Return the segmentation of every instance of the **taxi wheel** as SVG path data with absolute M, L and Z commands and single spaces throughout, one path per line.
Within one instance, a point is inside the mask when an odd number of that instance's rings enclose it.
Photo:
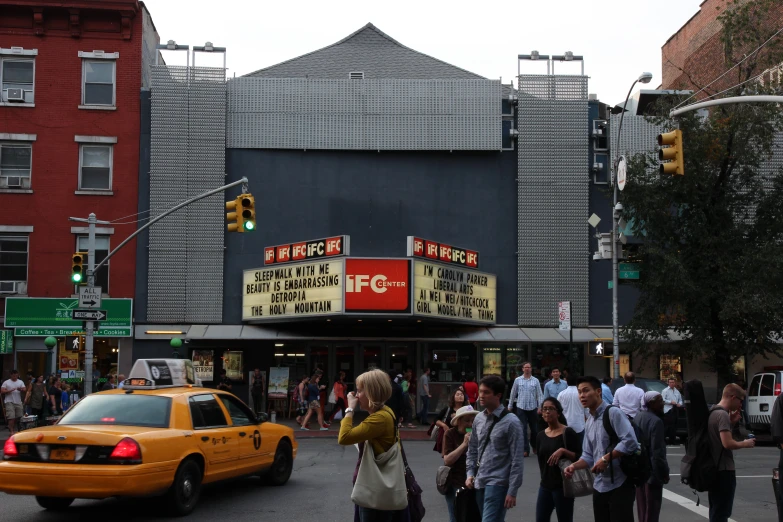
M 192 460 L 187 460 L 182 463 L 177 471 L 174 482 L 166 495 L 166 501 L 172 514 L 176 516 L 185 516 L 191 513 L 197 504 L 200 495 L 202 478 L 202 471 L 198 464 Z
M 74 502 L 74 498 L 49 497 L 41 496 L 36 496 L 36 500 L 39 505 L 43 508 L 47 510 L 56 511 L 61 511 L 66 509 Z
M 288 441 L 283 440 L 279 444 L 275 454 L 274 460 L 271 468 L 267 473 L 265 478 L 267 483 L 274 486 L 279 486 L 283 485 L 289 480 L 293 467 L 293 462 L 292 447 Z

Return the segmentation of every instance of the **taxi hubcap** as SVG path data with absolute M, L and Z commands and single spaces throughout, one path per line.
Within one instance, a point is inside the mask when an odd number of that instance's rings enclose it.
M 193 489 L 193 486 L 191 481 L 190 478 L 186 478 L 183 482 L 182 489 L 183 495 L 187 500 L 191 497 Z

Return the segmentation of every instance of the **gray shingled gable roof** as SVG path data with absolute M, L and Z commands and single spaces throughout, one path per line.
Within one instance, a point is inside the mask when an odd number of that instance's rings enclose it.
M 406 47 L 378 29 L 372 23 L 368 24 L 340 41 L 321 49 L 245 75 L 251 77 L 335 79 L 348 79 L 348 72 L 364 72 L 365 79 L 484 79 L 483 77 Z

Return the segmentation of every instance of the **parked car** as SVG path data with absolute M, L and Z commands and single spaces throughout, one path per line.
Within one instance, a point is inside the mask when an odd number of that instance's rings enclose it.
M 637 377 L 634 384 L 646 392 L 649 391 L 655 391 L 661 393 L 668 387 L 668 383 L 664 381 L 656 379 L 640 378 Z M 687 418 L 685 408 L 678 408 L 678 414 L 676 434 L 684 443 L 687 439 L 688 434 L 687 425 Z M 613 379 L 610 387 L 613 394 L 621 387 L 625 385 L 624 379 Z
M 777 396 L 781 394 L 781 387 L 783 383 L 783 367 L 777 366 L 773 367 L 765 367 L 763 371 L 754 375 L 748 388 L 747 393 L 747 412 L 749 423 L 749 427 L 751 431 L 761 431 L 766 432 L 770 431 L 771 415 L 774 402 Z

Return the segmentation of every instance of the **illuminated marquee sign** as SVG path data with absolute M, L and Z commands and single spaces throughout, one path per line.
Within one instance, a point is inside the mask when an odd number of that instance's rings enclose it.
M 470 268 L 478 268 L 479 264 L 479 253 L 475 251 L 412 236 L 408 236 L 408 248 L 407 255 L 410 257 L 426 258 L 449 264 L 461 265 Z
M 242 321 L 257 321 L 341 314 L 343 310 L 343 259 L 332 261 L 310 262 L 281 266 L 245 270 L 243 277 Z
M 495 275 L 436 263 L 414 260 L 413 315 L 439 318 L 463 322 L 472 322 L 490 324 L 496 324 L 496 301 L 497 283 Z
M 297 262 L 306 260 L 349 255 L 350 236 L 335 236 L 329 238 L 319 239 L 275 246 L 265 247 L 264 261 L 264 265 L 273 265 L 277 264 Z

